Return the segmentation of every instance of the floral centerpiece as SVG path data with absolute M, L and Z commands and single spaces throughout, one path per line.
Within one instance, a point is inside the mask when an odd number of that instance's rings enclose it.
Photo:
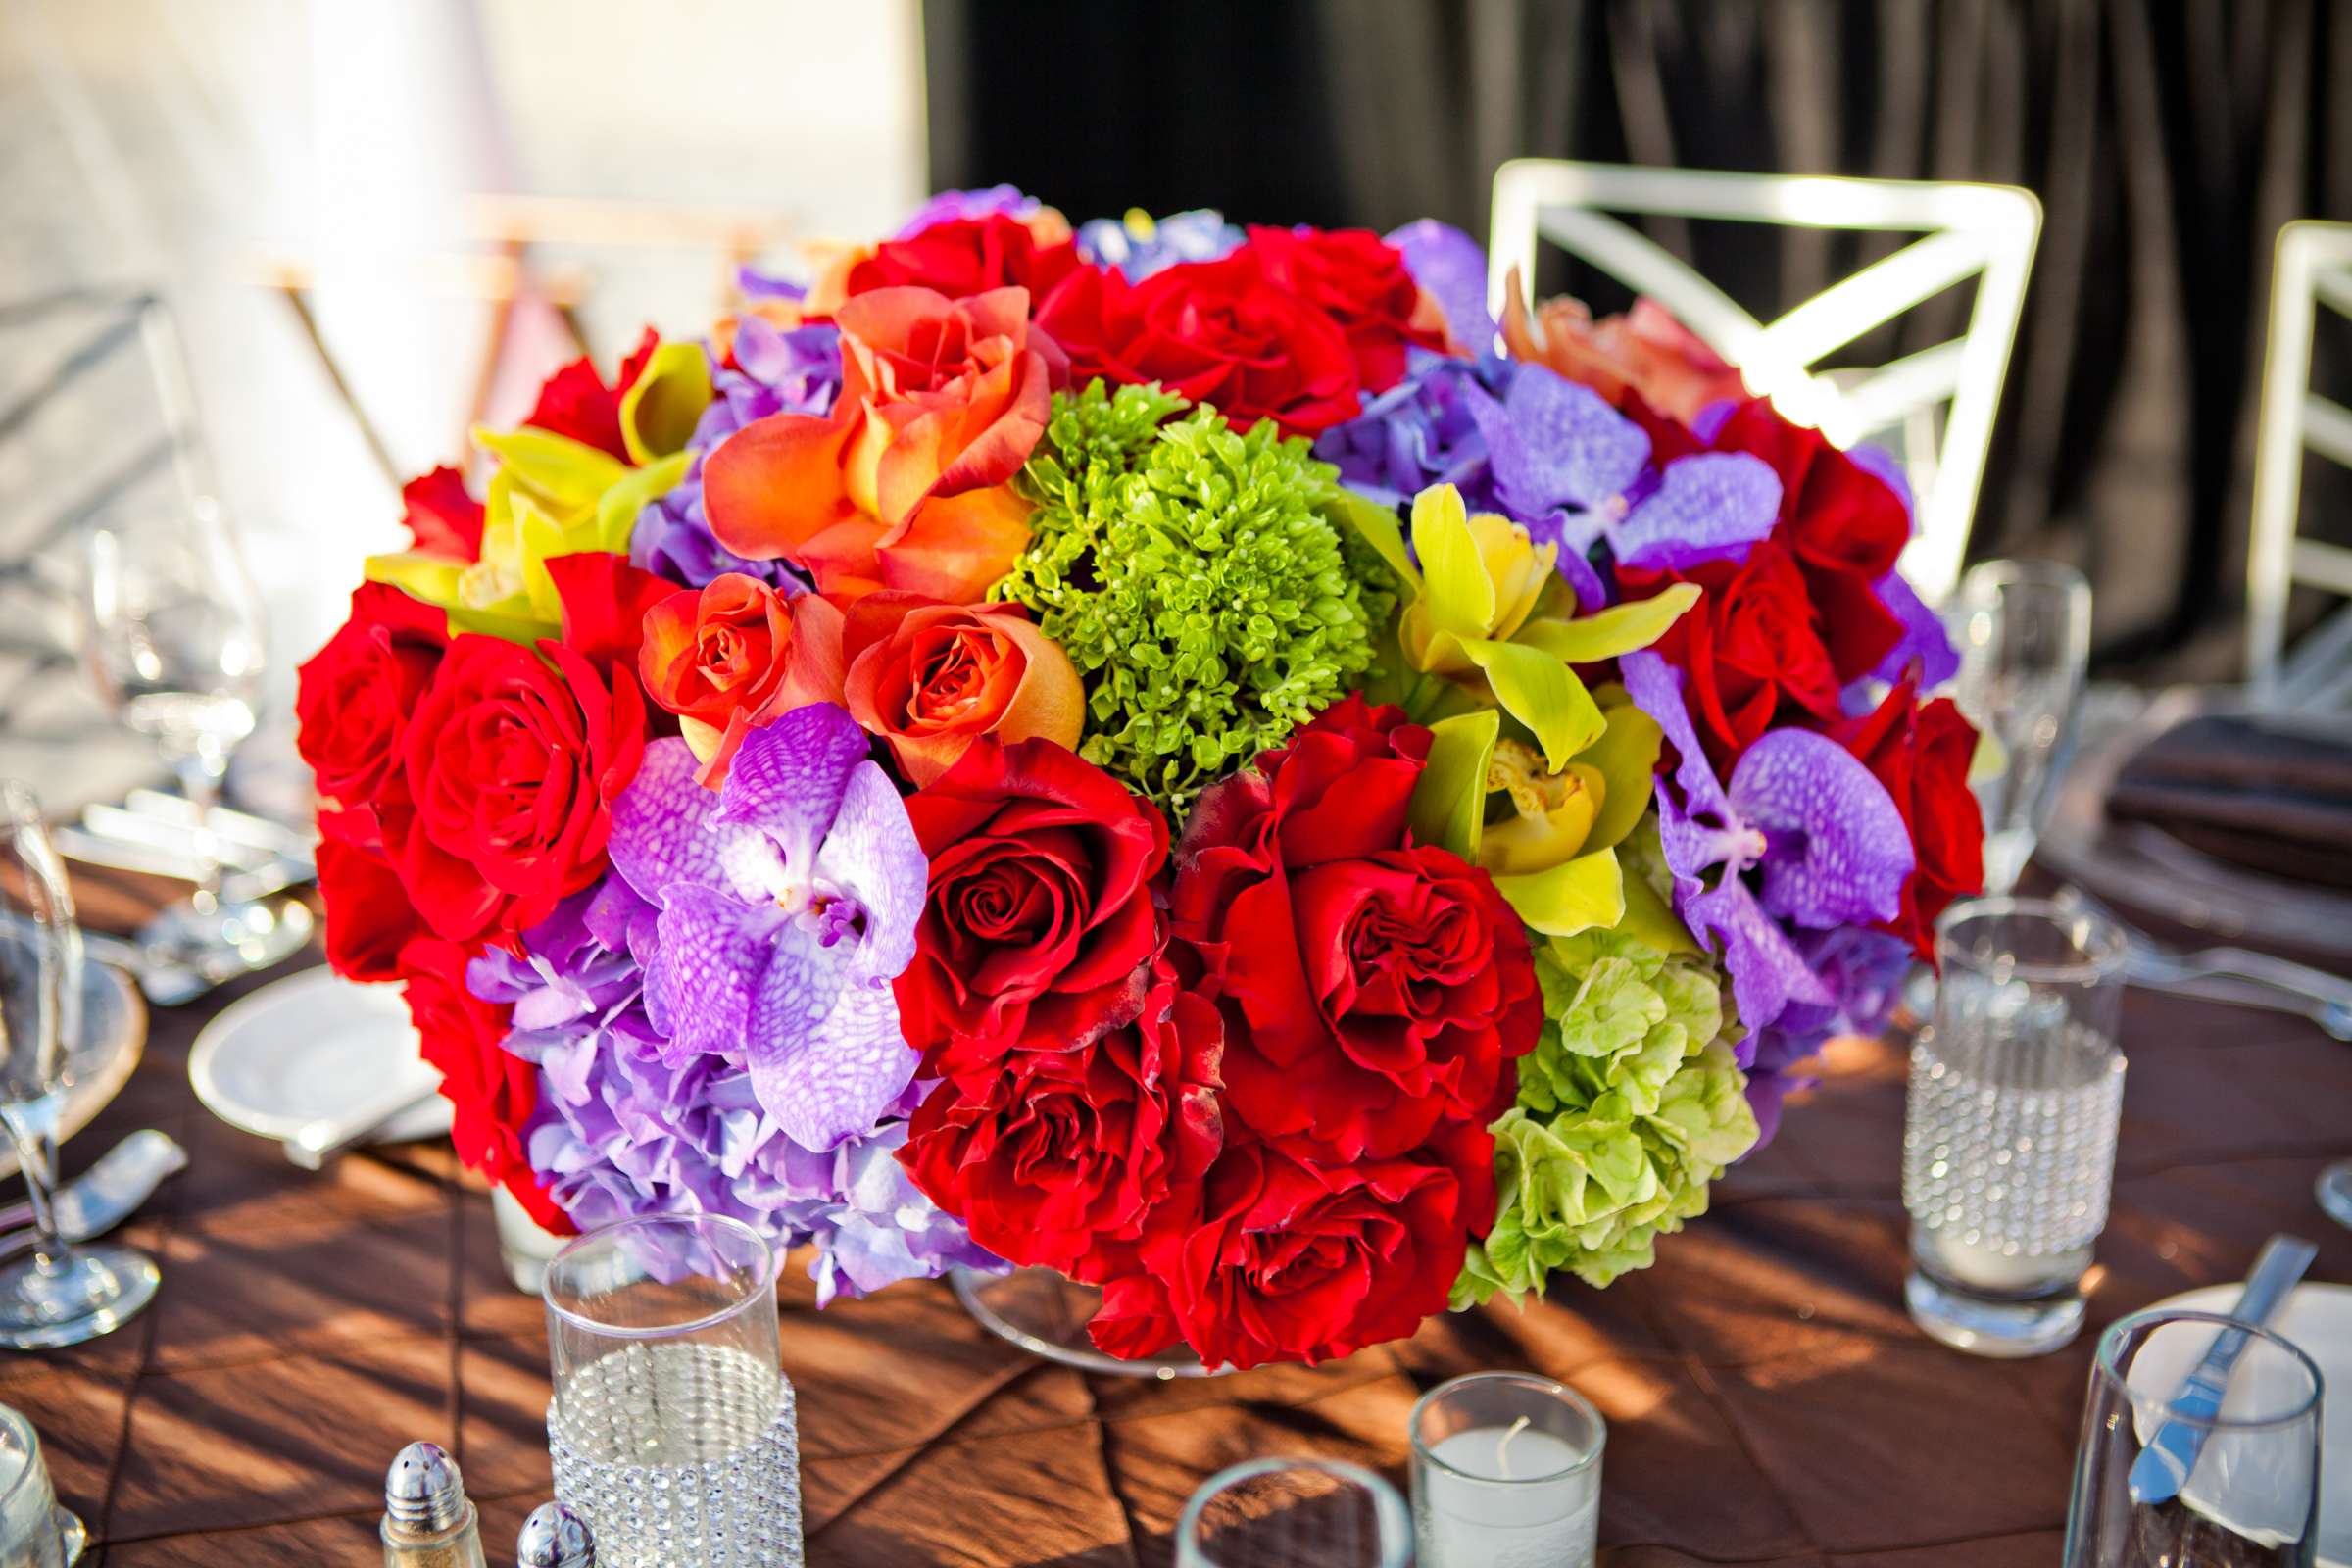
M 947 195 L 804 288 L 747 272 L 742 307 L 697 341 L 645 340 L 609 381 L 583 361 L 551 379 L 519 429 L 481 433 L 484 490 L 442 468 L 406 489 L 413 551 L 372 562 L 348 622 L 302 672 L 301 748 L 318 774 L 329 960 L 352 978 L 400 982 L 452 1102 L 462 1156 L 558 1231 L 654 1211 L 717 1211 L 812 1250 L 821 1298 L 966 1267 L 1044 1266 L 1101 1289 L 1095 1343 L 1127 1357 L 1187 1344 L 1209 1365 L 1322 1359 L 1412 1332 L 1429 1314 L 1570 1275 L 1602 1287 L 1705 1207 L 1710 1183 L 1773 1133 L 1792 1073 L 1832 1031 L 1875 1028 L 1941 905 L 1980 881 L 1968 726 L 1932 688 L 1952 654 L 1893 567 L 1912 526 L 1900 475 L 1785 420 L 1654 307 L 1599 323 L 1566 301 L 1490 318 L 1478 247 L 1433 222 L 1390 234 L 1232 227 L 1210 213 L 1085 225 L 1004 188 Z

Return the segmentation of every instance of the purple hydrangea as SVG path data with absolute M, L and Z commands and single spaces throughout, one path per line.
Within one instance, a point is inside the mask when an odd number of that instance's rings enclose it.
M 1098 219 L 1082 224 L 1075 235 L 1080 255 L 1095 266 L 1118 268 L 1131 282 L 1138 282 L 1177 263 L 1217 260 L 1241 245 L 1247 236 L 1215 211 L 1203 209 L 1179 213 L 1154 221 L 1132 214 L 1125 220 Z
M 538 1105 L 527 1133 L 526 1153 L 560 1206 L 584 1230 L 651 1213 L 714 1213 L 742 1220 L 788 1246 L 814 1245 L 811 1268 L 821 1305 L 840 1294 L 862 1295 L 906 1278 L 935 1277 L 956 1266 L 1002 1266 L 914 1188 L 894 1156 L 923 1085 L 904 1089 L 872 1130 L 820 1152 L 797 1143 L 761 1105 L 739 1053 L 680 1052 L 651 1022 L 641 960 L 658 943 L 659 910 L 616 875 L 564 903 L 548 920 L 524 933 L 520 955 L 493 949 L 469 967 L 468 985 L 481 999 L 514 1005 L 514 1025 L 504 1047 L 538 1070 Z
M 1472 510 L 1496 511 L 1503 506 L 1493 482 L 1487 441 L 1471 407 L 1472 394 L 1502 395 L 1518 367 L 1493 355 L 1472 362 L 1412 347 L 1406 376 L 1391 389 L 1367 399 L 1359 416 L 1323 432 L 1314 443 L 1314 455 L 1339 466 L 1341 479 L 1352 489 L 1386 506 L 1404 507 L 1422 490 L 1439 482 L 1455 484 Z
M 808 586 L 808 580 L 783 560 L 752 561 L 727 552 L 710 532 L 704 509 L 702 466 L 710 451 L 735 431 L 756 420 L 781 412 L 822 416 L 830 412 L 843 380 L 838 329 L 828 323 L 782 329 L 755 314 L 738 318 L 734 342 L 735 368 L 713 365 L 714 400 L 703 413 L 689 446 L 693 459 L 680 482 L 642 510 L 631 536 L 631 561 L 641 568 L 689 587 L 700 587 L 725 572 L 751 575 L 791 594 Z M 796 286 L 764 279 L 761 296 L 796 298 Z
M 909 239 L 942 222 L 982 218 L 1001 213 L 1024 220 L 1039 211 L 1042 203 L 1007 182 L 992 186 L 965 190 L 944 190 L 932 196 L 892 237 L 899 240 Z
M 1619 661 L 1625 685 L 1635 704 L 1658 723 L 1679 759 L 1670 778 L 1661 778 L 1656 801 L 1662 849 L 1675 880 L 1675 909 L 1692 932 L 1722 952 L 1740 1019 L 1752 1032 L 1740 1064 L 1752 1061 L 1752 1042 L 1792 1007 L 1837 1008 L 1841 1001 L 1792 937 L 1789 929 L 1827 930 L 1892 919 L 1916 858 L 1898 808 L 1869 770 L 1837 743 L 1808 730 L 1772 730 L 1743 752 L 1727 785 L 1716 778 L 1692 729 L 1683 698 L 1681 672 L 1646 649 Z

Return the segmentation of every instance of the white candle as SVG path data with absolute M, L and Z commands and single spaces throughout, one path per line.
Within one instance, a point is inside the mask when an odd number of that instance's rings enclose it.
M 1479 1427 L 1455 1433 L 1432 1446 L 1416 1473 L 1416 1510 L 1421 1568 L 1585 1568 L 1594 1560 L 1600 1464 L 1574 1469 L 1586 1454 L 1556 1435 L 1524 1427 Z

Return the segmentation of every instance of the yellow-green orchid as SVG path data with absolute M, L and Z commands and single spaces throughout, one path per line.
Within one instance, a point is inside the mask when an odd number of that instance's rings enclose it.
M 474 441 L 500 460 L 487 485 L 480 558 L 471 564 L 416 550 L 375 557 L 367 562 L 366 574 L 448 611 L 451 632 L 475 631 L 527 644 L 560 629 L 561 607 L 545 563 L 558 557 L 594 552 L 625 554 L 639 512 L 681 480 L 692 459 L 684 446 L 712 392 L 708 362 L 699 343 L 671 343 L 660 347 L 620 404 L 621 428 L 635 466 L 570 437 L 528 426 L 503 432 L 475 429 Z
M 1418 494 L 1411 509 L 1411 549 L 1392 511 L 1348 495 L 1342 514 L 1397 576 L 1403 600 L 1398 625 L 1399 654 L 1420 678 L 1403 694 L 1406 710 L 1426 721 L 1498 709 L 1534 737 L 1548 771 L 1558 773 L 1601 737 L 1606 720 L 1575 669 L 1646 647 L 1664 633 L 1702 592 L 1696 584 L 1676 584 L 1657 596 L 1579 617 L 1544 613 L 1548 608 L 1573 607 L 1574 598 L 1554 572 L 1556 546 L 1535 544 L 1524 527 L 1496 514 L 1469 514 L 1455 486 L 1440 483 Z

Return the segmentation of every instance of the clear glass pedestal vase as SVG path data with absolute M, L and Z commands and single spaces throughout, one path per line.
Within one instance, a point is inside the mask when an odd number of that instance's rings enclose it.
M 1115 1358 L 1094 1347 L 1086 1325 L 1101 1304 L 1101 1291 L 1045 1268 L 1021 1268 L 1000 1275 L 959 1268 L 950 1278 L 957 1298 L 976 1322 L 993 1334 L 1042 1358 L 1095 1373 L 1165 1381 L 1225 1375 L 1232 1367 L 1208 1367 L 1180 1343 L 1161 1355 L 1140 1359 Z

